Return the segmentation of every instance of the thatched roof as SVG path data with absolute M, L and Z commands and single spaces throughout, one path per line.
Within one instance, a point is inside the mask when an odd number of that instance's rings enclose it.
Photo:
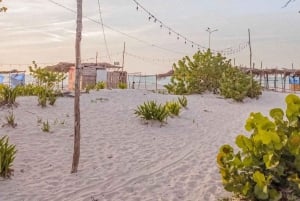
M 46 69 L 57 72 L 62 72 L 66 73 L 70 71 L 69 70 L 70 68 L 75 66 L 75 64 L 73 63 L 63 62 L 61 62 L 55 65 L 51 66 L 44 67 Z M 103 62 L 101 63 L 83 63 L 80 65 L 84 68 L 88 67 L 111 68 L 119 69 L 123 67 L 113 65 L 108 63 Z
M 17 73 L 23 73 L 27 71 L 21 71 L 14 69 L 13 70 L 7 71 L 0 71 L 0 74 L 4 74 Z
M 174 71 L 175 70 L 171 70 L 167 72 L 162 74 L 158 74 L 157 77 L 159 78 L 163 78 L 168 77 L 173 75 Z
M 45 69 L 57 72 L 62 72 L 67 73 L 72 66 L 74 66 L 74 63 L 60 62 L 58 64 L 51 66 L 49 66 L 45 67 Z
M 261 75 L 270 75 L 281 74 L 285 76 L 291 76 L 295 75 L 296 76 L 300 76 L 300 70 L 292 69 L 274 69 L 276 68 L 270 69 L 255 69 L 245 68 L 241 68 L 244 72 L 249 73 L 252 71 L 253 74 L 258 76 Z

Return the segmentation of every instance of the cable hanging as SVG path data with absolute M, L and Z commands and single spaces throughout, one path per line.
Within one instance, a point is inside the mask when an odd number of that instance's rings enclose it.
M 128 56 L 144 61 L 155 63 L 174 63 L 174 61 L 178 61 L 180 59 L 176 58 L 153 58 L 140 56 L 129 52 L 124 53 Z
M 111 62 L 111 59 L 109 51 L 107 42 L 104 28 L 102 14 L 101 9 L 100 0 L 98 0 L 98 9 L 99 13 L 100 23 L 102 27 L 103 35 L 104 40 L 107 54 L 110 62 Z
M 160 46 L 133 36 L 121 31 L 111 27 L 105 24 L 99 22 L 99 21 L 89 17 L 85 15 L 83 15 L 83 17 L 95 23 L 102 25 L 106 28 L 110 30 L 125 36 L 129 38 L 137 41 L 141 43 L 143 43 L 152 47 L 154 47 L 165 51 L 170 52 L 177 54 L 183 55 L 184 54 L 188 54 L 185 52 L 177 51 Z M 47 0 L 50 2 L 64 9 L 76 14 L 77 13 L 76 10 L 75 10 L 64 5 L 53 0 Z
M 158 23 L 161 29 L 166 29 L 169 35 L 172 36 L 172 35 L 176 36 L 177 40 L 183 39 L 184 43 L 189 45 L 193 48 L 196 48 L 200 51 L 206 51 L 208 48 L 194 41 L 189 39 L 173 29 L 164 23 L 160 20 L 152 13 L 143 6 L 136 0 L 132 0 L 135 2 L 136 6 L 136 10 L 139 11 L 145 12 L 148 17 L 149 22 L 150 21 L 153 20 L 154 23 Z M 246 43 L 241 43 L 236 47 L 232 47 L 221 50 L 210 50 L 214 53 L 220 53 L 224 55 L 229 55 L 238 53 L 245 49 L 248 45 L 248 42 L 244 42 Z

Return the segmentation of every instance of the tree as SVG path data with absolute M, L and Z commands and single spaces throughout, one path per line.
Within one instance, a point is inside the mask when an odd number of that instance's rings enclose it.
M 7 7 L 0 7 L 0 12 L 6 12 L 7 11 Z M 0 0 L 0 4 L 2 1 L 3 0 Z
M 80 154 L 80 77 L 81 57 L 81 47 L 82 27 L 82 0 L 77 0 L 77 18 L 76 39 L 75 45 L 76 67 L 75 88 L 74 113 L 74 148 L 73 157 L 72 168 L 71 173 L 76 173 L 78 169 Z

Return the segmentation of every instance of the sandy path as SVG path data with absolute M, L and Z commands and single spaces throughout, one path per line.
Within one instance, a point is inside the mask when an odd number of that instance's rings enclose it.
M 77 174 L 70 175 L 73 144 L 73 98 L 59 98 L 55 106 L 42 109 L 36 105 L 37 101 L 35 97 L 21 97 L 16 100 L 20 105 L 15 109 L 17 128 L 1 128 L 0 135 L 9 134 L 11 142 L 17 145 L 18 153 L 14 164 L 15 174 L 11 180 L 0 181 L 0 201 L 18 201 L 25 200 L 31 201 L 92 200 L 91 196 L 100 201 L 151 200 L 179 201 L 214 200 L 226 194 L 222 188 L 215 159 L 220 146 L 225 143 L 233 144 L 235 136 L 244 131 L 243 127 L 245 120 L 251 111 L 260 111 L 267 115 L 269 109 L 275 107 L 284 107 L 284 94 L 267 92 L 258 100 L 247 100 L 243 103 L 236 103 L 230 100 L 224 100 L 210 94 L 188 96 L 188 109 L 182 111 L 179 118 L 170 118 L 167 125 L 161 127 L 157 124 L 145 125 L 134 116 L 133 111 L 137 106 L 147 100 L 156 100 L 162 103 L 168 100 L 176 99 L 177 96 L 157 94 L 151 92 L 134 90 L 104 90 L 104 91 L 81 95 L 82 126 L 82 134 L 80 168 Z M 43 133 L 37 122 L 38 116 L 44 121 L 48 119 L 51 124 L 52 133 Z M 7 111 L 2 108 L 0 112 L 2 124 Z M 105 99 L 100 102 L 99 98 Z

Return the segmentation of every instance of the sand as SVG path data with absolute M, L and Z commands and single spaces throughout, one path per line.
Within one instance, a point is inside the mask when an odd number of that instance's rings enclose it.
M 270 109 L 276 107 L 285 108 L 285 94 L 265 91 L 259 100 L 246 99 L 244 103 L 237 103 L 231 100 L 225 100 L 215 95 L 209 94 L 188 96 L 188 109 L 183 109 L 178 117 L 168 119 L 168 123 L 162 127 L 156 123 L 146 125 L 134 115 L 134 109 L 145 101 L 150 100 L 155 100 L 161 103 L 171 100 L 176 100 L 177 96 L 158 94 L 141 90 L 104 90 L 81 95 L 81 154 L 78 174 L 70 174 L 73 150 L 73 107 L 74 99 L 69 97 L 58 98 L 56 105 L 43 108 L 37 106 L 37 97 L 17 97 L 19 105 L 14 111 L 16 118 L 17 128 L 0 127 L 0 136 L 8 135 L 11 143 L 16 144 L 18 152 L 13 166 L 15 172 L 11 179 L 0 181 L 0 201 L 89 201 L 93 200 L 104 201 L 212 201 L 230 195 L 223 190 L 216 162 L 216 157 L 219 147 L 225 143 L 234 144 L 236 134 L 245 133 L 243 124 L 251 111 L 261 112 L 267 115 Z M 38 120 L 49 121 L 51 133 L 44 133 Z M 0 108 L 1 125 L 5 123 L 6 108 Z

